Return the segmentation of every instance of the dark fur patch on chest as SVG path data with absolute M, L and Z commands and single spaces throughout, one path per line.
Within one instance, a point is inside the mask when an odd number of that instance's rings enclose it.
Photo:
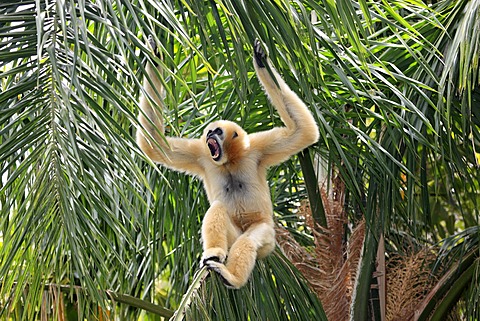
M 246 189 L 246 186 L 244 182 L 233 175 L 229 174 L 226 178 L 226 181 L 223 187 L 224 192 L 227 194 L 244 193 Z

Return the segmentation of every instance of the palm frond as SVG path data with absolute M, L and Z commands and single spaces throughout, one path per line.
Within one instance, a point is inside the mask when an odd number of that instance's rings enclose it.
M 364 218 L 367 226 L 350 310 L 358 321 L 375 312 L 368 308 L 378 237 L 385 234 L 388 253 L 448 240 L 478 224 L 478 153 L 480 121 L 476 105 L 480 100 L 478 81 L 478 1 L 444 0 L 428 5 L 420 1 L 381 2 L 368 0 L 352 1 L 197 1 L 109 1 L 59 2 L 44 0 L 0 3 L 0 178 L 0 302 L 3 310 L 31 320 L 48 310 L 47 296 L 62 306 L 76 300 L 82 308 L 81 319 L 105 313 L 110 310 L 127 319 L 138 316 L 141 310 L 110 304 L 104 290 L 111 290 L 175 310 L 198 265 L 200 222 L 208 204 L 198 180 L 160 169 L 147 162 L 132 139 L 136 127 L 137 103 L 146 60 L 154 60 L 164 66 L 166 120 L 171 134 L 195 137 L 212 118 L 234 119 L 252 133 L 280 123 L 259 87 L 251 66 L 251 42 L 258 37 L 268 46 L 270 58 L 290 86 L 307 102 L 320 126 L 321 141 L 311 150 L 319 154 L 328 173 L 338 174 L 345 186 L 344 210 L 351 223 Z M 238 292 L 226 291 L 213 279 L 206 282 L 202 296 L 189 313 L 212 317 L 206 302 L 214 302 L 222 314 L 273 320 L 294 318 L 292 311 L 305 311 L 304 319 L 324 313 L 290 268 L 277 255 L 259 264 L 249 288 Z M 312 246 L 315 241 L 307 226 L 295 214 L 298 204 L 306 195 L 302 180 L 313 182 L 316 177 L 307 171 L 301 175 L 295 158 L 269 172 L 277 219 L 290 231 L 298 244 Z M 480 289 L 472 273 L 467 292 L 462 292 L 468 316 L 479 315 L 474 296 Z M 78 284 L 86 291 L 70 292 L 64 298 L 57 293 L 45 294 L 45 284 Z M 446 251 L 446 270 L 468 257 L 467 252 Z M 146 40 L 151 34 L 162 52 L 162 62 L 152 56 Z M 302 291 L 309 295 L 296 305 Z M 258 308 L 259 304 L 269 304 L 265 312 Z M 228 303 L 218 301 L 220 296 L 228 297 Z M 447 299 L 457 300 L 458 295 L 452 293 Z M 292 283 L 280 285 L 280 277 Z M 352 234 L 348 231 L 344 235 L 346 243 Z M 281 274 L 282 268 L 294 275 Z
M 320 303 L 315 295 L 297 271 L 280 252 L 276 252 L 264 260 L 258 261 L 250 282 L 240 290 L 228 290 L 218 276 L 214 273 L 202 283 L 200 288 L 191 294 L 189 298 L 191 302 L 183 317 L 177 320 L 223 320 L 227 319 L 238 320 L 246 320 L 251 319 L 266 320 L 274 317 L 278 320 L 305 320 L 305 318 L 315 320 L 327 320 Z

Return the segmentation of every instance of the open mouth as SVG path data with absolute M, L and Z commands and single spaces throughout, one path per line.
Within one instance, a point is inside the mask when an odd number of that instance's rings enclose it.
M 208 138 L 207 141 L 207 145 L 210 151 L 213 160 L 217 161 L 219 160 L 221 156 L 221 152 L 220 147 L 217 141 L 213 138 Z

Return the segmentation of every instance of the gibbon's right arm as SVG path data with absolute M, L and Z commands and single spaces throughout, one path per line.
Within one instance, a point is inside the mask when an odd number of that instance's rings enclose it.
M 317 142 L 319 138 L 319 129 L 312 115 L 305 104 L 289 87 L 274 68 L 269 63 L 266 55 L 258 39 L 254 42 L 254 66 L 258 77 L 273 106 L 275 107 L 286 127 L 276 127 L 270 130 L 256 133 L 251 135 L 251 143 L 252 149 L 258 150 L 262 155 L 260 159 L 263 166 L 267 167 L 278 164 L 286 160 L 291 156 L 301 151 L 307 147 Z M 273 75 L 268 71 L 267 64 Z
M 203 145 L 199 139 L 190 139 L 175 137 L 168 137 L 164 136 L 164 124 L 161 112 L 163 108 L 163 100 L 161 96 L 164 90 L 158 75 L 160 71 L 148 62 L 146 68 L 147 75 L 143 80 L 144 92 L 140 101 L 140 111 L 138 119 L 143 128 L 138 128 L 136 138 L 138 145 L 150 159 L 174 170 L 185 172 L 195 175 L 203 176 L 204 170 L 200 164 L 199 159 L 204 153 L 202 151 Z M 152 102 L 156 104 L 156 108 L 152 106 Z

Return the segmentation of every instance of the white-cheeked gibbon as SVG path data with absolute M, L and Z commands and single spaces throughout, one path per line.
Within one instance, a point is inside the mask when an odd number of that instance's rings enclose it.
M 272 201 L 266 178 L 268 167 L 282 162 L 317 141 L 319 136 L 319 131 L 314 119 L 304 103 L 288 86 L 269 63 L 260 43 L 257 39 L 254 44 L 254 66 L 260 82 L 274 107 L 280 115 L 285 127 L 275 127 L 270 130 L 248 134 L 236 123 L 224 120 L 215 121 L 206 127 L 201 138 L 195 139 L 172 137 L 161 137 L 158 132 L 164 133 L 164 123 L 161 115 L 156 112 L 145 95 L 141 99 L 139 121 L 145 131 L 137 129 L 137 143 L 150 159 L 171 169 L 197 176 L 203 181 L 210 206 L 204 217 L 202 227 L 203 254 L 201 260 L 201 264 L 218 273 L 226 285 L 233 288 L 240 288 L 247 282 L 257 259 L 267 256 L 275 248 L 275 238 Z M 146 80 L 144 84 L 146 94 L 159 106 L 163 106 L 161 95 L 163 88 L 152 65 L 147 65 L 146 70 L 152 83 Z M 265 65 L 269 64 L 274 80 Z

